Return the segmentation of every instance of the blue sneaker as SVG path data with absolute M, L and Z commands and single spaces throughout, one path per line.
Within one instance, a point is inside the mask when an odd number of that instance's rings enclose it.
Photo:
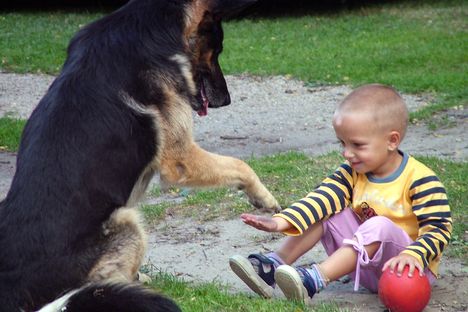
M 271 298 L 273 295 L 273 289 L 275 286 L 275 280 L 274 275 L 275 271 L 274 262 L 266 256 L 259 254 L 250 254 L 248 258 L 238 255 L 233 256 L 229 259 L 229 263 L 232 270 L 249 288 L 259 295 L 265 298 Z
M 287 265 L 282 265 L 277 268 L 275 274 L 275 279 L 279 287 L 287 298 L 292 300 L 305 301 L 309 298 L 312 298 L 318 291 L 314 279 L 310 275 L 305 268 L 295 268 L 291 266 Z

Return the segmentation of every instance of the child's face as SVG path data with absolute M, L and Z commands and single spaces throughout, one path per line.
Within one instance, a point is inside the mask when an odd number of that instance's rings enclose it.
M 357 113 L 336 113 L 333 119 L 333 124 L 336 135 L 342 146 L 342 155 L 358 173 L 371 173 L 380 177 L 384 177 L 392 173 L 395 169 L 393 152 L 397 147 L 393 146 L 390 140 L 389 133 L 383 131 L 374 125 L 371 114 L 365 112 Z

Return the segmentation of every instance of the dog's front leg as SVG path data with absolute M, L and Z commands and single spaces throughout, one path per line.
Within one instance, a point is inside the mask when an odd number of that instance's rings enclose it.
M 202 149 L 193 142 L 186 152 L 173 153 L 162 156 L 160 172 L 162 182 L 167 184 L 174 185 L 196 187 L 219 187 L 223 186 L 232 187 L 243 190 L 249 198 L 250 203 L 256 207 L 271 211 L 279 211 L 280 207 L 277 201 L 261 182 L 252 168 L 243 161 L 232 157 L 224 156 L 210 153 Z

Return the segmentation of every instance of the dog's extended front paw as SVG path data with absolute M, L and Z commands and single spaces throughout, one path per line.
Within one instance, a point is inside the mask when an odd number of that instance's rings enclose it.
M 269 196 L 262 197 L 256 196 L 249 196 L 249 202 L 255 207 L 261 210 L 261 211 L 270 212 L 280 212 L 282 208 L 281 207 L 275 198 L 270 194 L 268 194 Z

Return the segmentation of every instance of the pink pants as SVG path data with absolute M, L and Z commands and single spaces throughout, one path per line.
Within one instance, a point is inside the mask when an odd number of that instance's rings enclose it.
M 381 275 L 382 268 L 386 261 L 397 255 L 409 245 L 413 242 L 406 232 L 397 226 L 388 218 L 381 216 L 375 216 L 362 223 L 354 212 L 349 208 L 346 209 L 323 222 L 323 228 L 324 232 L 321 240 L 327 254 L 330 255 L 339 248 L 344 245 L 351 245 L 358 253 L 358 260 L 356 266 L 356 270 L 349 275 L 351 279 L 355 280 L 355 291 L 360 285 L 371 291 L 378 292 L 378 282 Z M 380 246 L 373 258 L 369 258 L 364 246 L 375 242 L 381 242 Z M 435 281 L 435 277 L 427 268 L 425 272 L 431 284 Z M 357 242 L 352 239 L 356 236 Z

